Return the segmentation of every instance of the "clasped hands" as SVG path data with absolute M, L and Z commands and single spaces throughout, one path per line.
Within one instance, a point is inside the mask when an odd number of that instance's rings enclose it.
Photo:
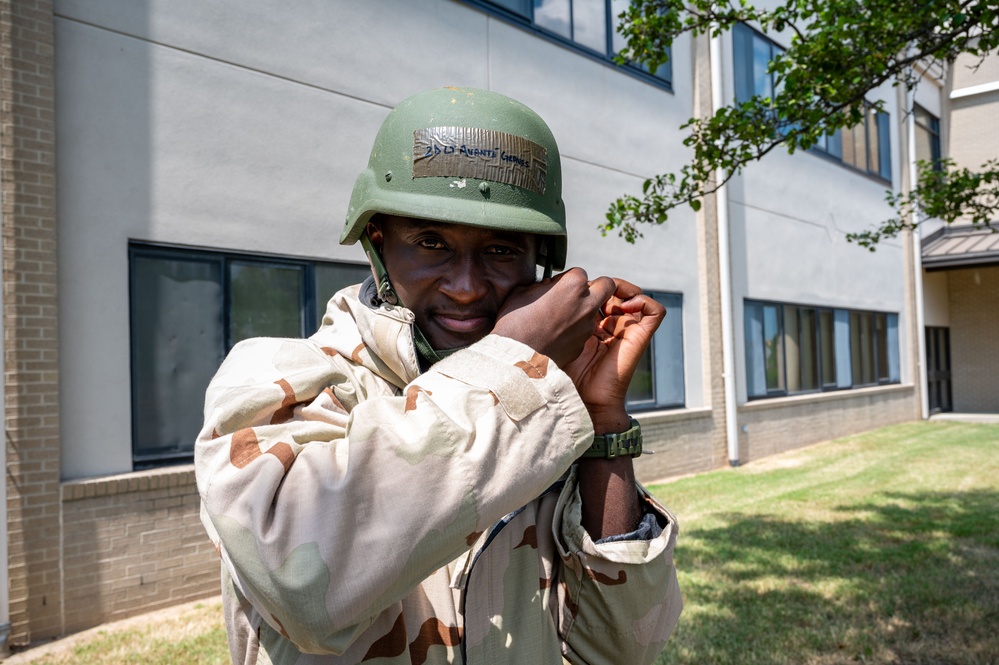
M 570 376 L 592 419 L 597 433 L 618 431 L 622 422 L 627 423 L 625 400 L 628 387 L 644 352 L 666 314 L 665 307 L 625 280 L 607 277 L 590 280 L 583 269 L 573 268 L 552 278 L 515 290 L 501 307 L 493 332 L 521 341 L 550 358 Z

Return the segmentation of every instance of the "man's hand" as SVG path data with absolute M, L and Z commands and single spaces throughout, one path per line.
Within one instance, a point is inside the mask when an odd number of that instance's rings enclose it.
M 577 358 L 594 335 L 599 313 L 618 287 L 614 280 L 604 276 L 591 281 L 581 268 L 573 268 L 555 277 L 546 279 L 539 283 L 517 289 L 507 299 L 499 313 L 492 332 L 523 342 L 551 359 L 562 369 Z
M 625 409 L 625 399 L 629 385 L 640 360 L 666 314 L 665 307 L 648 296 L 644 295 L 638 287 L 624 280 L 614 279 L 615 290 L 601 308 L 602 317 L 577 358 L 563 368 L 572 379 L 593 420 L 596 434 L 620 431 L 627 428 L 628 420 Z
M 615 290 L 601 308 L 599 321 L 592 336 L 586 341 L 582 353 L 564 369 L 572 379 L 591 417 L 596 435 L 625 431 L 630 425 L 625 406 L 627 390 L 641 358 L 666 314 L 665 308 L 630 282 L 614 279 Z M 594 540 L 635 530 L 642 517 L 635 482 L 633 463 L 631 457 L 619 457 L 614 459 L 582 458 L 578 464 L 579 487 L 582 500 L 582 525 Z

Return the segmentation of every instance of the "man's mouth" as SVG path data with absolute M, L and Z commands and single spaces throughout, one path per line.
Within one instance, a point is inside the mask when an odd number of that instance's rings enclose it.
M 460 334 L 465 334 L 479 332 L 485 328 L 491 328 L 492 322 L 492 318 L 484 315 L 475 315 L 444 313 L 436 313 L 432 316 L 440 326 L 448 331 Z

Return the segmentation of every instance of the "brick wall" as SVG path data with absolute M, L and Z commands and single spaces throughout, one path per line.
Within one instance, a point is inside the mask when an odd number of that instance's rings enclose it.
M 192 468 L 184 467 L 129 474 L 102 479 L 68 482 L 63 485 L 65 622 L 67 633 L 81 630 L 105 621 L 111 621 L 219 593 L 219 559 L 199 520 L 199 501 Z
M 950 336 L 954 411 L 968 413 L 999 413 L 999 349 L 996 344 L 999 339 L 999 267 L 985 267 L 948 271 L 948 288 L 950 308 Z
M 716 437 L 714 414 L 711 409 L 694 410 L 644 415 L 640 413 L 636 415 L 642 426 L 643 448 L 654 452 L 650 455 L 643 455 L 635 461 L 635 475 L 642 483 L 650 483 L 673 477 L 711 470 L 724 464 L 726 458 L 718 456 L 712 446 L 706 445 Z
M 740 442 L 740 460 L 746 462 L 812 444 L 893 424 L 912 421 L 914 417 L 915 388 L 911 385 L 893 385 L 827 393 L 803 395 L 751 402 L 739 408 Z
M 57 338 L 56 221 L 53 66 L 54 45 L 52 3 L 46 0 L 0 0 L 0 142 L 0 182 L 2 186 L 2 234 L 4 303 L 5 419 L 6 424 L 10 601 L 13 643 L 60 633 L 59 518 L 59 408 Z

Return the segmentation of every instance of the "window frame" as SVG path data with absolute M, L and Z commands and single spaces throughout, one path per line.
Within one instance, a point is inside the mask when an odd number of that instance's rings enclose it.
M 744 298 L 743 309 L 744 368 L 746 395 L 748 401 L 781 397 L 839 391 L 883 385 L 900 384 L 900 352 L 898 334 L 898 312 L 855 309 Z M 794 365 L 798 368 L 798 386 L 804 385 L 804 362 L 802 358 L 801 341 L 805 332 L 802 328 L 802 311 L 812 311 L 815 339 L 814 347 L 817 388 L 791 389 L 788 373 L 787 314 L 792 309 L 796 317 L 797 345 L 798 359 Z M 767 364 L 765 308 L 773 308 L 777 317 L 777 336 L 781 357 L 775 360 L 781 373 L 775 387 L 771 387 L 766 368 Z M 761 314 L 760 322 L 763 347 L 763 393 L 754 393 L 754 379 L 750 370 L 759 371 L 751 366 L 757 359 L 751 342 L 750 325 L 754 319 L 748 313 L 751 307 L 759 307 Z M 863 349 L 856 347 L 854 337 L 862 332 L 862 327 L 855 329 L 854 320 L 860 321 L 863 316 L 869 319 L 872 337 L 870 341 L 871 357 L 869 370 L 873 375 L 873 382 L 858 382 L 855 367 L 860 362 L 860 376 L 864 374 Z M 837 343 L 837 324 L 841 316 L 847 320 L 846 341 Z M 884 321 L 884 359 L 881 358 L 877 325 L 879 317 Z M 827 347 L 822 321 L 824 313 L 827 317 L 832 337 L 831 345 Z M 848 350 L 849 358 L 839 358 L 839 350 Z M 832 349 L 832 356 L 829 360 L 823 356 L 826 348 Z M 882 377 L 879 370 L 883 361 L 887 376 Z M 835 376 L 826 377 L 826 368 L 831 368 Z M 839 376 L 848 367 L 849 377 Z M 894 338 L 890 331 L 894 324 Z M 749 362 L 751 352 L 754 360 Z
M 890 114 L 883 111 L 876 111 L 871 103 L 865 102 L 864 119 L 857 125 L 848 129 L 851 135 L 860 128 L 864 135 L 865 169 L 843 159 L 844 131 L 838 128 L 807 150 L 807 152 L 830 160 L 855 172 L 888 184 L 892 182 Z M 761 96 L 755 90 L 755 78 L 752 74 L 755 69 L 754 42 L 762 39 L 768 46 L 771 60 L 767 61 L 767 68 L 775 55 L 786 50 L 785 48 L 765 34 L 746 23 L 738 23 L 733 27 L 731 41 L 733 73 L 733 99 L 737 104 L 754 96 Z M 872 166 L 872 134 L 876 134 L 878 162 Z M 776 91 L 778 87 L 774 72 L 767 72 L 770 91 Z M 871 130 L 872 121 L 876 128 Z M 750 58 L 743 57 L 748 53 Z
M 141 241 L 128 241 L 129 355 L 130 430 L 133 469 L 138 470 L 192 462 L 194 451 L 155 453 L 141 452 L 155 447 L 141 444 L 139 426 L 140 412 L 140 378 L 138 370 L 139 323 L 134 306 L 138 295 L 136 291 L 136 259 L 154 259 L 207 263 L 216 266 L 221 294 L 219 325 L 222 339 L 221 357 L 224 358 L 238 341 L 232 339 L 232 299 L 231 266 L 236 262 L 266 266 L 293 266 L 301 269 L 301 281 L 299 337 L 304 338 L 314 333 L 325 309 L 318 299 L 315 287 L 317 267 L 329 265 L 338 266 L 355 266 L 369 272 L 369 265 L 358 262 L 315 260 L 289 256 Z
M 642 65 L 630 62 L 621 65 L 614 61 L 613 38 L 616 28 L 617 19 L 612 10 L 612 0 L 604 0 L 607 24 L 605 53 L 600 52 L 535 23 L 534 18 L 534 0 L 525 0 L 529 8 L 528 12 L 521 14 L 502 5 L 499 0 L 460 0 L 461 2 L 534 34 L 546 40 L 574 51 L 590 59 L 611 67 L 628 75 L 673 93 L 673 78 L 671 48 L 667 62 L 660 66 L 654 76 Z M 572 21 L 574 0 L 568 0 L 570 16 L 570 36 L 575 29 Z
M 941 161 L 942 155 L 942 149 L 940 131 L 940 118 L 931 113 L 919 104 L 914 104 L 913 111 L 913 120 L 917 136 L 917 147 L 918 145 L 918 135 L 921 130 L 925 132 L 929 139 L 932 166 L 932 170 L 939 172 L 943 170 L 943 166 Z M 929 120 L 929 124 L 924 124 L 922 115 Z

